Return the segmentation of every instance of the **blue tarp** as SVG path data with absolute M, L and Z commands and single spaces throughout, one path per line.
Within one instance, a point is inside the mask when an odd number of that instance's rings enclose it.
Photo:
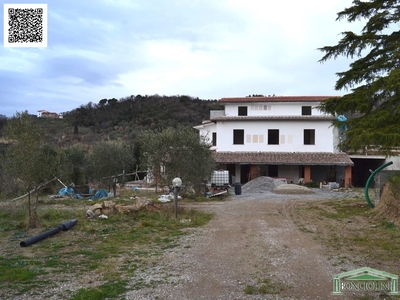
M 67 195 L 73 196 L 74 195 L 74 191 L 72 187 L 65 187 L 61 189 L 60 190 L 57 195 L 62 195 L 60 196 Z
M 102 189 L 98 190 L 94 196 L 90 198 L 93 199 L 98 199 L 106 197 L 108 197 L 108 192 Z
M 71 187 L 65 187 L 61 189 L 60 189 L 57 195 L 64 196 L 64 195 L 68 195 L 75 198 L 82 199 L 83 197 L 79 194 L 75 194 L 74 189 Z M 108 197 L 108 193 L 106 190 L 102 189 L 101 189 L 97 191 L 95 195 L 87 198 L 88 199 L 98 199 L 106 197 Z M 92 188 L 88 191 L 92 194 L 93 192 Z
M 347 118 L 343 115 L 339 115 L 338 117 L 337 115 L 337 119 L 339 122 L 343 122 L 344 123 L 339 126 L 340 130 L 345 131 L 349 130 L 348 129 L 348 128 L 345 122 L 347 121 Z
M 82 196 L 78 194 L 75 194 L 74 189 L 71 187 L 65 187 L 61 189 L 58 193 L 58 195 L 65 196 L 63 195 L 68 195 L 75 198 L 82 198 Z

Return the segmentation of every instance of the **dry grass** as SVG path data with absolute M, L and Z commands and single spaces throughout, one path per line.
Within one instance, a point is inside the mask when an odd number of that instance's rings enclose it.
M 296 207 L 296 212 L 293 216 L 297 225 L 302 231 L 313 235 L 315 240 L 322 244 L 328 252 L 333 265 L 339 265 L 348 263 L 380 269 L 396 274 L 400 274 L 400 266 L 399 262 L 400 252 L 400 228 L 390 221 L 386 216 L 381 214 L 377 209 L 370 208 L 364 199 L 348 199 L 342 200 L 322 201 L 304 204 Z

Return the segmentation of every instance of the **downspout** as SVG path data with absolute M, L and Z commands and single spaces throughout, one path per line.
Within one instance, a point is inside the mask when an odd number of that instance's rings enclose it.
M 365 197 L 368 204 L 371 208 L 373 208 L 375 207 L 374 204 L 371 203 L 368 193 L 369 186 L 372 180 L 376 174 L 380 171 L 393 163 L 392 161 L 389 162 L 379 167 L 374 171 L 372 173 L 369 177 L 366 183 L 364 190 Z

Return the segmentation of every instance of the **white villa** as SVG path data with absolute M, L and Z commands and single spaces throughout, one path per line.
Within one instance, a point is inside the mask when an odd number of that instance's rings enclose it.
M 195 127 L 201 135 L 207 135 L 212 142 L 214 155 L 218 168 L 228 170 L 231 178 L 231 183 L 244 183 L 259 176 L 268 176 L 276 178 L 285 178 L 288 183 L 309 182 L 338 182 L 344 187 L 350 187 L 352 183 L 352 167 L 354 163 L 346 153 L 340 152 L 337 148 L 340 137 L 338 129 L 332 125 L 333 116 L 322 113 L 318 108 L 319 104 L 332 96 L 270 96 L 260 97 L 222 98 L 219 102 L 225 106 L 224 110 L 210 111 L 210 119 Z
M 53 118 L 51 119 L 58 118 L 63 118 L 63 116 L 64 115 L 53 112 L 50 112 L 46 110 L 38 110 L 38 115 L 37 113 L 38 118 Z

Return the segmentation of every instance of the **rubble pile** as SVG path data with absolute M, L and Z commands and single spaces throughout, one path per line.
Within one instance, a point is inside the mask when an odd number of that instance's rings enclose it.
M 134 203 L 127 205 L 128 204 L 115 203 L 112 201 L 105 201 L 102 203 L 97 203 L 91 206 L 86 212 L 86 217 L 90 219 L 99 218 L 107 218 L 111 215 L 116 213 L 120 213 L 127 214 L 136 212 L 142 209 L 145 209 L 153 211 L 157 211 L 161 209 L 162 204 L 157 204 L 150 200 L 143 198 L 137 198 Z
M 276 183 L 274 179 L 270 177 L 266 176 L 260 176 L 248 182 L 242 186 L 242 191 L 245 192 L 273 192 L 275 188 L 279 183 Z
M 309 194 L 314 193 L 312 190 L 307 187 L 299 185 L 293 184 L 284 184 L 275 188 L 275 193 L 286 194 Z
M 267 192 L 279 194 L 310 194 L 314 192 L 310 189 L 301 185 L 293 184 L 287 184 L 283 179 L 279 178 L 276 179 L 271 177 L 265 176 L 261 176 L 250 181 L 243 185 L 242 190 L 245 193 L 265 193 Z

